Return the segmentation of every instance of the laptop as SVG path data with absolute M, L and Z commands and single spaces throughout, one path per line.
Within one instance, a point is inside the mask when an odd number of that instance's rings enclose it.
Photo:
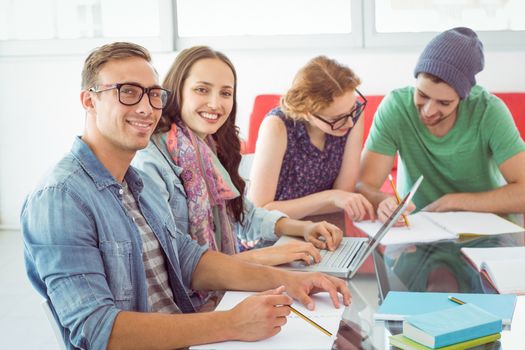
M 343 237 L 340 245 L 335 251 L 321 250 L 321 260 L 318 264 L 308 265 L 301 261 L 296 261 L 278 266 L 282 268 L 299 271 L 321 272 L 343 278 L 349 279 L 353 277 L 366 259 L 375 249 L 379 245 L 380 241 L 397 221 L 402 213 L 404 212 L 414 195 L 423 179 L 422 174 L 414 184 L 408 193 L 378 231 L 371 239 L 363 237 Z M 277 245 L 299 239 L 290 236 L 281 236 L 275 244 Z

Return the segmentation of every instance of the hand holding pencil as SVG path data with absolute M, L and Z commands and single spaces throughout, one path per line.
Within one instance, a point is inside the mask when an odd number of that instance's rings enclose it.
M 293 304 L 293 299 L 285 293 L 285 286 L 280 287 L 253 295 L 245 299 L 230 310 L 226 312 L 226 317 L 225 321 L 235 333 L 230 338 L 243 341 L 255 341 L 267 338 L 276 335 L 287 322 L 287 317 L 291 312 L 289 305 Z
M 389 195 L 383 200 L 379 204 L 377 210 L 377 217 L 381 222 L 385 222 L 390 216 L 399 204 L 401 200 L 397 192 L 397 190 L 391 175 L 389 175 L 388 179 L 393 191 L 394 196 Z M 414 203 L 410 203 L 402 216 L 402 220 L 396 222 L 394 226 L 405 226 L 409 227 L 409 223 L 406 215 L 416 209 Z
M 390 183 L 398 204 L 402 203 L 401 202 L 401 199 L 398 193 L 395 185 L 391 174 L 389 174 L 388 177 Z M 406 226 L 409 227 L 408 219 L 407 218 L 405 214 L 402 214 L 402 216 Z
M 305 308 L 311 311 L 315 310 L 315 305 L 310 295 L 324 291 L 329 293 L 331 302 L 335 308 L 349 306 L 351 297 L 346 281 L 331 276 L 318 273 L 281 271 L 279 279 L 283 281 L 283 285 L 273 289 L 253 295 L 247 298 L 226 313 L 226 320 L 236 332 L 230 338 L 245 341 L 254 341 L 267 338 L 280 332 L 282 326 L 286 325 L 287 317 L 292 312 L 305 321 L 306 330 L 310 327 L 312 331 L 321 332 L 328 337 L 332 334 L 302 312 L 291 306 L 294 299 L 301 303 Z

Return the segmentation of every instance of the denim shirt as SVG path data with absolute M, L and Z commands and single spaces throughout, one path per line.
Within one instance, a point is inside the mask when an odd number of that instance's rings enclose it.
M 30 280 L 39 293 L 50 301 L 52 311 L 62 330 L 62 336 L 69 349 L 106 349 L 115 318 L 121 310 L 149 312 L 145 271 L 142 258 L 142 243 L 138 229 L 122 203 L 122 187 L 94 155 L 87 144 L 77 137 L 71 150 L 54 168 L 41 184 L 27 197 L 22 209 L 21 222 L 25 245 L 24 253 L 27 272 Z M 166 203 L 155 191 L 155 186 L 147 176 L 140 176 L 139 172 L 130 167 L 125 175 L 125 179 L 145 219 L 155 234 L 166 257 L 166 267 L 176 303 L 183 312 L 193 312 L 194 308 L 187 293 L 195 267 L 206 250 L 190 239 L 188 235 L 177 234 L 175 222 Z
M 183 169 L 176 165 L 165 149 L 160 146 L 160 142 L 155 139 L 159 136 L 154 135 L 147 148 L 143 149 L 137 153 L 132 162 L 133 166 L 148 174 L 156 183 L 163 198 L 169 203 L 180 233 L 188 235 L 189 216 L 188 215 L 187 196 L 180 178 L 180 175 Z M 236 234 L 239 240 L 244 240 L 249 242 L 260 241 L 270 242 L 275 241 L 279 238 L 275 235 L 275 224 L 281 218 L 286 217 L 286 214 L 275 210 L 270 211 L 263 208 L 255 207 L 254 204 L 245 197 L 244 200 L 245 207 L 243 224 L 236 222 L 234 226 Z

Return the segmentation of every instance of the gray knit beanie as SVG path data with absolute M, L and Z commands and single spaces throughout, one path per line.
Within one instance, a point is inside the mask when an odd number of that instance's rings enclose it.
M 414 71 L 415 78 L 421 72 L 431 74 L 441 79 L 455 89 L 462 100 L 469 94 L 472 87 L 476 84 L 475 75 L 484 69 L 484 62 L 483 45 L 474 31 L 465 27 L 458 27 L 443 32 L 432 39 L 425 48 L 420 56 Z

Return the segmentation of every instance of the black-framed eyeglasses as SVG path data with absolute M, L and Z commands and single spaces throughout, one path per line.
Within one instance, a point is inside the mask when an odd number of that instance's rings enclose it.
M 316 114 L 311 114 L 316 118 L 329 125 L 330 125 L 332 130 L 337 130 L 341 128 L 347 124 L 349 118 L 351 118 L 354 125 L 356 124 L 358 120 L 365 108 L 367 103 L 367 99 L 361 94 L 359 90 L 356 89 L 356 91 L 360 99 L 360 100 L 356 101 L 356 104 L 352 111 L 336 119 L 330 121 L 323 118 Z
M 141 100 L 145 93 L 148 95 L 150 105 L 155 109 L 163 109 L 166 105 L 170 91 L 164 88 L 156 87 L 145 88 L 138 84 L 134 83 L 117 83 L 115 84 L 102 84 L 96 85 L 90 88 L 89 91 L 97 93 L 115 89 L 117 89 L 119 102 L 127 106 L 137 105 Z

